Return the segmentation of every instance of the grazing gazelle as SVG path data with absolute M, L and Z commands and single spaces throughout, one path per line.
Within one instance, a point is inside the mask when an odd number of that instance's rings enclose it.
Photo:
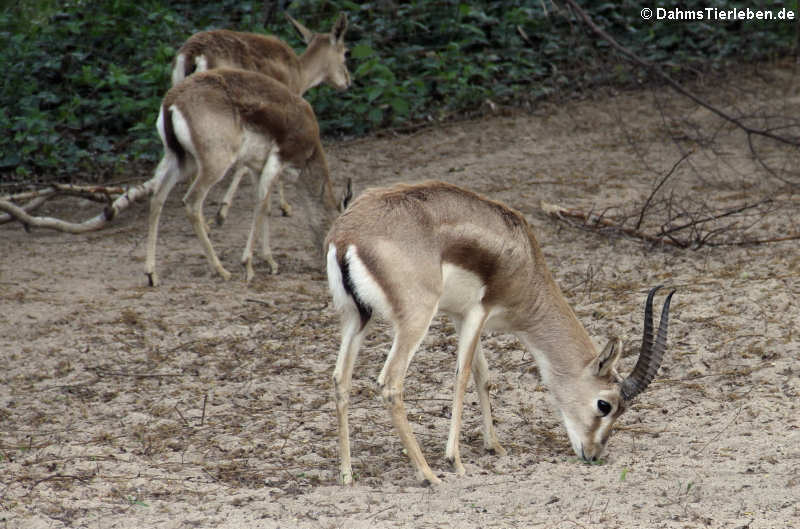
M 214 184 L 244 168 L 258 174 L 257 199 L 250 232 L 242 258 L 247 281 L 253 278 L 252 258 L 253 246 L 259 237 L 262 243 L 262 257 L 269 265 L 273 273 L 278 270 L 269 246 L 269 229 L 265 213 L 267 192 L 273 179 L 286 165 L 298 169 L 299 198 L 306 203 L 305 214 L 314 234 L 316 247 L 320 248 L 326 231 L 339 209 L 334 197 L 327 164 L 320 140 L 318 124 L 310 105 L 280 82 L 258 73 L 242 70 L 214 69 L 193 75 L 169 90 L 162 103 L 157 122 L 158 131 L 164 145 L 165 153 L 156 170 L 154 191 L 151 199 L 145 269 L 151 286 L 159 284 L 155 268 L 155 254 L 159 218 L 168 193 L 178 181 L 189 180 L 191 184 L 183 200 L 189 218 L 213 270 L 227 280 L 231 275 L 220 263 L 208 237 L 202 206 L 208 192 Z
M 276 37 L 228 30 L 211 30 L 194 34 L 181 46 L 173 62 L 172 79 L 173 87 L 191 74 L 214 68 L 228 68 L 249 70 L 264 74 L 283 83 L 294 93 L 301 96 L 308 90 L 324 82 L 339 90 L 347 89 L 350 84 L 350 75 L 346 65 L 347 48 L 343 42 L 347 27 L 347 16 L 341 12 L 330 33 L 315 33 L 290 16 L 286 15 L 306 44 L 308 48 L 298 57 L 290 46 Z M 216 218 L 217 225 L 223 224 L 244 171 L 234 174 Z M 281 209 L 286 216 L 291 215 L 291 207 L 285 199 L 282 182 L 279 178 L 277 182 Z
M 620 339 L 612 339 L 599 355 L 547 269 L 533 232 L 522 215 L 502 204 L 448 183 L 431 182 L 367 190 L 334 223 L 326 239 L 328 279 L 335 305 L 342 315 L 342 340 L 333 377 L 339 429 L 340 482 L 347 484 L 353 482 L 349 441 L 348 408 L 352 374 L 358 350 L 375 314 L 391 321 L 395 338 L 378 380 L 386 406 L 420 480 L 432 484 L 440 481 L 428 466 L 408 422 L 403 402 L 403 385 L 407 369 L 438 310 L 451 316 L 458 334 L 456 379 L 446 456 L 459 476 L 465 473 L 459 454 L 462 403 L 471 372 L 474 376 L 483 416 L 484 447 L 496 453 L 505 454 L 496 436 L 489 401 L 488 365 L 478 341 L 484 328 L 512 332 L 533 353 L 544 383 L 550 388 L 576 455 L 587 461 L 595 461 L 604 449 L 615 420 L 655 376 L 665 350 L 669 306 L 672 293 L 666 298 L 655 342 L 652 330 L 652 299 L 657 288 L 651 290 L 646 303 L 644 338 L 638 361 L 630 377 L 622 380 L 614 369 L 621 351 Z

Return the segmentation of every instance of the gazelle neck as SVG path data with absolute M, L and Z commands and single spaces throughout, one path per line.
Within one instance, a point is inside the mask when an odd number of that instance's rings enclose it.
M 310 45 L 299 57 L 299 69 L 297 73 L 299 95 L 303 96 L 305 92 L 321 83 L 325 77 L 325 72 L 317 58 L 316 50 Z
M 553 282 L 548 273 L 545 282 L 533 291 L 538 293 L 527 314 L 527 322 L 515 333 L 522 343 L 538 357 L 536 359 L 543 377 L 547 379 L 552 375 L 567 374 L 577 374 L 577 370 L 588 364 L 596 355 L 596 350 L 588 334 L 566 301 L 558 286 Z
M 314 153 L 298 176 L 299 198 L 310 228 L 312 232 L 315 245 L 318 249 L 322 250 L 324 238 L 334 220 L 338 215 L 337 202 L 334 195 L 327 162 L 321 146 L 317 146 Z

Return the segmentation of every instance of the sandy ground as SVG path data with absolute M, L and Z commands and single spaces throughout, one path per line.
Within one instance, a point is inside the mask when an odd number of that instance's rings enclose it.
M 551 528 L 800 528 L 800 259 L 798 240 L 742 247 L 653 248 L 639 241 L 580 229 L 541 213 L 540 199 L 571 208 L 635 212 L 680 156 L 679 146 L 697 149 L 660 190 L 644 228 L 654 230 L 665 216 L 664 196 L 684 204 L 726 205 L 760 198 L 777 184 L 751 157 L 744 136 L 710 114 L 664 91 L 599 93 L 582 101 L 543 104 L 531 113 L 513 112 L 419 131 L 327 145 L 336 185 L 350 175 L 357 188 L 433 178 L 463 185 L 522 210 L 533 225 L 554 276 L 598 346 L 615 333 L 627 338 L 623 371 L 631 368 L 642 329 L 642 308 L 647 288 L 662 282 L 678 289 L 673 305 L 668 354 L 658 378 L 618 422 L 602 465 L 582 465 L 571 452 L 565 431 L 550 406 L 532 357 L 511 336 L 490 334 L 483 340 L 495 384 L 492 392 L 499 436 L 509 453 L 503 457 L 483 453 L 476 393 L 468 391 L 461 448 L 468 476 L 455 477 L 444 460 L 454 365 L 455 340 L 450 322 L 439 317 L 409 371 L 406 394 L 411 420 L 429 462 L 445 483 L 433 489 L 418 486 L 374 384 L 390 342 L 384 325 L 370 336 L 356 366 L 351 417 L 355 487 L 337 486 L 336 428 L 330 379 L 338 343 L 338 320 L 330 305 L 321 259 L 312 248 L 301 216 L 272 217 L 273 247 L 282 273 L 271 277 L 262 263 L 249 286 L 237 266 L 250 221 L 252 187 L 243 186 L 226 224 L 210 235 L 223 261 L 236 274 L 230 283 L 212 277 L 175 191 L 162 218 L 158 260 L 163 286 L 147 288 L 143 268 L 147 206 L 135 206 L 105 231 L 78 236 L 0 225 L 0 528 L 546 527 Z M 696 89 L 732 112 L 747 104 L 797 116 L 796 83 L 787 66 Z M 798 231 L 797 195 L 783 193 L 748 235 L 774 237 Z M 47 213 L 81 219 L 95 214 L 97 205 L 72 199 L 58 202 Z M 224 187 L 220 185 L 206 211 L 211 215 Z M 772 161 L 787 153 L 764 146 Z

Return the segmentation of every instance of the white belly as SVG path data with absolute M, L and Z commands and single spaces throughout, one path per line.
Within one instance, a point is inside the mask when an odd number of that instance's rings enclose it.
M 451 264 L 445 263 L 442 268 L 443 280 L 443 292 L 439 302 L 439 310 L 460 315 L 464 315 L 477 305 L 481 305 L 487 287 L 477 275 L 463 268 Z
M 464 317 L 473 309 L 483 303 L 486 290 L 486 286 L 479 276 L 465 269 L 445 262 L 442 269 L 443 277 L 443 292 L 439 302 L 439 311 Z M 506 312 L 505 308 L 498 306 L 491 308 L 486 320 L 484 328 L 488 330 L 494 330 L 503 331 L 508 329 L 504 316 Z

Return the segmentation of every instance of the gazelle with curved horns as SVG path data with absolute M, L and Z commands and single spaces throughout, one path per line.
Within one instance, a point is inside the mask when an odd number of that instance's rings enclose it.
M 658 287 L 650 291 L 646 304 L 644 338 L 641 353 L 632 374 L 623 381 L 614 369 L 621 351 L 620 339 L 612 339 L 599 355 L 551 276 L 530 226 L 520 213 L 462 188 L 439 181 L 367 190 L 334 223 L 326 239 L 328 279 L 335 305 L 342 315 L 342 340 L 333 377 L 339 430 L 340 481 L 345 484 L 353 482 L 349 439 L 348 408 L 353 368 L 360 345 L 376 314 L 390 320 L 395 338 L 378 380 L 386 406 L 419 478 L 428 483 L 440 482 L 429 467 L 411 430 L 403 403 L 404 376 L 437 311 L 450 315 L 458 333 L 456 380 L 446 456 L 459 476 L 465 473 L 458 448 L 463 398 L 471 372 L 474 376 L 483 417 L 484 447 L 498 454 L 505 453 L 496 436 L 490 409 L 488 366 L 479 342 L 483 329 L 513 332 L 534 355 L 544 383 L 550 388 L 575 453 L 587 462 L 598 459 L 605 447 L 615 420 L 652 380 L 660 364 L 665 350 L 671 292 L 665 302 L 655 341 L 652 330 L 652 300 Z
M 173 87 L 192 74 L 215 68 L 228 68 L 254 71 L 271 77 L 284 84 L 294 93 L 301 96 L 308 90 L 324 82 L 341 91 L 350 86 L 350 75 L 346 64 L 347 50 L 343 40 L 347 29 L 347 18 L 344 12 L 340 14 L 329 33 L 315 33 L 286 13 L 287 17 L 307 46 L 299 57 L 290 46 L 276 37 L 252 33 L 223 30 L 211 30 L 194 34 L 181 46 L 173 62 L 172 79 Z M 241 179 L 245 171 L 241 171 L 233 176 L 216 217 L 217 225 L 223 224 Z M 279 178 L 278 183 L 280 206 L 285 216 L 291 215 L 291 207 L 285 199 L 282 184 Z
M 334 198 L 328 167 L 322 147 L 316 118 L 308 102 L 274 79 L 255 72 L 229 69 L 214 69 L 191 76 L 168 91 L 162 103 L 156 126 L 166 150 L 153 178 L 156 182 L 151 200 L 145 271 L 151 286 L 159 284 L 155 266 L 155 254 L 159 218 L 168 194 L 177 182 L 188 179 L 191 184 L 183 199 L 187 214 L 202 245 L 211 268 L 225 280 L 232 276 L 221 264 L 211 244 L 202 212 L 202 205 L 211 186 L 245 168 L 259 175 L 256 201 L 251 228 L 242 259 L 248 281 L 253 278 L 252 255 L 257 238 L 262 242 L 262 257 L 274 272 L 277 268 L 269 246 L 269 230 L 266 208 L 267 191 L 273 179 L 288 165 L 298 169 L 298 197 L 305 202 L 304 213 L 311 227 L 316 247 L 321 248 L 325 233 L 339 211 L 339 206 Z

